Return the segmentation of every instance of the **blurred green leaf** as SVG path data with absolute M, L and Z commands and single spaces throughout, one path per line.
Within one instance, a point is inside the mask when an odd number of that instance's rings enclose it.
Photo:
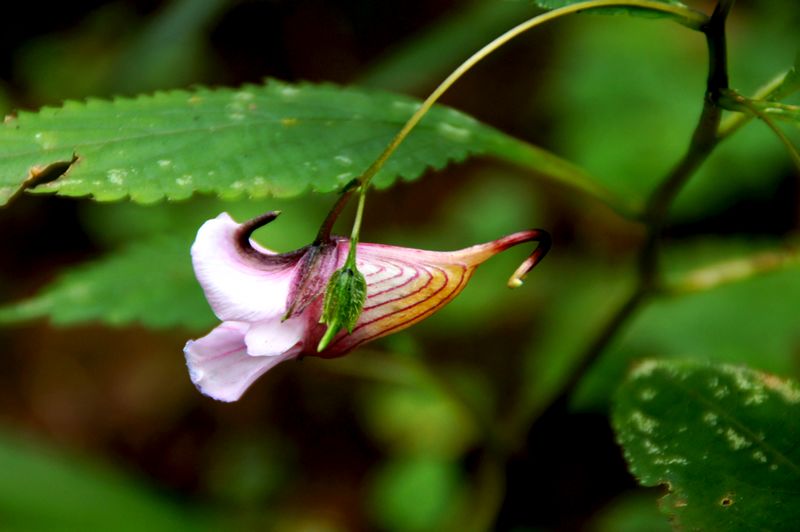
M 413 36 L 406 42 L 396 46 L 384 57 L 358 78 L 358 85 L 382 88 L 405 92 L 432 85 L 444 78 L 471 52 L 479 48 L 503 32 L 533 15 L 531 7 L 523 3 L 501 2 L 494 0 L 475 0 L 465 6 L 459 5 L 434 25 Z
M 144 17 L 124 2 L 106 3 L 90 13 L 78 24 L 58 33 L 48 33 L 33 40 L 25 45 L 15 63 L 15 73 L 25 86 L 28 101 L 56 102 L 69 98 L 77 98 L 92 94 L 96 96 L 122 93 L 129 94 L 159 89 L 176 88 L 213 79 L 212 73 L 219 70 L 209 43 L 209 26 L 231 4 L 226 0 L 172 0 L 150 15 Z
M 98 261 L 81 266 L 64 274 L 54 283 L 32 298 L 0 308 L 0 324 L 49 316 L 55 324 L 64 325 L 92 321 L 121 325 L 136 322 L 152 327 L 184 326 L 193 329 L 203 329 L 213 324 L 215 319 L 194 276 L 189 253 L 192 237 L 186 235 L 158 236 L 150 240 L 135 243 L 123 250 Z
M 784 269 L 755 276 L 735 283 L 723 285 L 709 291 L 678 296 L 658 298 L 641 310 L 617 341 L 612 344 L 584 378 L 574 398 L 575 406 L 583 409 L 605 408 L 613 391 L 619 384 L 633 361 L 645 358 L 693 358 L 745 364 L 761 370 L 794 376 L 800 374 L 800 367 L 794 355 L 800 347 L 800 324 L 797 320 L 797 302 L 800 298 L 800 268 L 795 262 Z M 677 246 L 668 250 L 664 262 L 671 267 L 671 276 L 680 276 L 683 272 L 707 263 L 751 255 L 754 250 L 771 245 L 767 242 L 718 242 L 703 240 L 691 245 Z
M 780 84 L 775 90 L 773 94 L 773 99 L 778 100 L 795 92 L 800 90 L 800 51 L 797 52 L 795 59 L 794 64 L 790 70 L 786 74 Z
M 494 405 L 488 384 L 480 375 L 469 371 L 462 367 L 450 369 L 438 368 L 433 378 L 431 372 L 424 372 L 424 362 L 397 354 L 381 357 L 376 353 L 370 353 L 359 360 L 357 354 L 350 358 L 350 366 L 359 366 L 362 376 L 381 377 L 378 371 L 367 372 L 371 368 L 379 369 L 376 364 L 395 365 L 379 382 L 365 387 L 358 405 L 362 422 L 366 430 L 392 453 L 424 455 L 455 459 L 478 442 L 481 436 L 471 410 L 466 410 L 462 401 L 469 401 L 469 408 L 479 411 L 485 416 L 490 416 Z M 337 365 L 348 364 L 344 360 Z
M 0 307 L 0 323 L 11 323 L 48 316 L 58 325 L 69 325 L 86 322 L 102 322 L 114 325 L 137 323 L 156 328 L 181 326 L 200 331 L 216 322 L 193 273 L 189 251 L 196 230 L 202 223 L 223 211 L 228 212 L 238 221 L 244 221 L 268 210 L 284 210 L 284 214 L 275 223 L 280 230 L 257 231 L 255 239 L 273 249 L 288 250 L 299 248 L 312 239 L 329 203 L 328 198 L 312 196 L 299 200 L 271 200 L 267 206 L 260 202 L 227 202 L 208 198 L 177 204 L 144 205 L 128 204 L 109 205 L 95 204 L 86 209 L 84 217 L 93 236 L 111 246 L 119 247 L 119 242 L 133 242 L 128 246 L 112 251 L 96 261 L 71 268 L 31 298 Z
M 685 152 L 702 106 L 706 73 L 706 45 L 701 34 L 687 34 L 685 29 L 671 25 L 658 25 L 630 18 L 619 18 L 608 24 L 597 24 L 595 19 L 577 18 L 572 20 L 556 52 L 556 65 L 545 91 L 553 124 L 556 150 L 585 167 L 606 187 L 617 195 L 642 201 Z M 790 164 L 782 146 L 769 129 L 760 124 L 743 129 L 720 145 L 679 195 L 671 213 L 681 219 L 699 218 L 729 207 L 740 198 L 769 198 Z M 743 91 L 753 91 L 764 81 L 785 68 L 785 50 L 795 46 L 795 31 L 764 23 L 759 17 L 751 17 L 730 42 L 731 77 Z
M 45 33 L 24 44 L 17 53 L 14 63 L 14 75 L 24 87 L 27 98 L 35 102 L 56 102 L 68 98 L 76 98 L 91 94 L 107 94 L 110 87 L 109 73 L 123 47 L 123 42 L 140 23 L 136 14 L 125 2 L 110 2 L 89 13 L 74 27 L 58 33 Z M 145 70 L 148 65 L 141 65 Z
M 199 197 L 189 202 L 150 205 L 87 203 L 83 205 L 83 219 L 92 238 L 107 246 L 118 249 L 120 242 L 142 242 L 132 247 L 151 249 L 149 257 L 130 248 L 115 251 L 89 265 L 70 268 L 64 281 L 57 281 L 29 300 L 0 308 L 0 321 L 20 321 L 52 314 L 56 323 L 65 325 L 97 320 L 116 324 L 138 322 L 158 327 L 181 325 L 195 329 L 211 325 L 213 319 L 202 299 L 189 294 L 198 294 L 191 272 L 189 250 L 195 230 L 205 221 L 224 211 L 229 212 L 236 221 L 244 221 L 270 209 L 284 212 L 272 228 L 257 231 L 255 238 L 271 249 L 287 251 L 301 247 L 313 238 L 334 198 L 312 195 L 301 198 L 234 202 Z M 449 203 L 442 230 L 389 235 L 388 241 L 420 247 L 456 248 L 483 240 L 487 241 L 518 228 L 537 224 L 537 209 L 530 204 L 530 184 L 518 178 L 516 182 L 503 178 L 503 173 L 491 172 L 496 182 L 478 181 L 458 192 Z M 528 290 L 508 291 L 504 283 L 526 253 L 521 251 L 501 255 L 482 267 L 477 275 L 484 282 L 473 282 L 452 308 L 433 327 L 438 334 L 452 334 L 455 327 L 462 328 L 465 322 L 476 326 L 485 321 L 487 304 L 497 312 L 527 304 L 532 295 Z M 74 284 L 93 287 L 76 300 L 70 287 Z M 142 292 L 140 283 L 128 279 L 142 280 L 158 290 L 160 295 Z M 175 305 L 169 311 L 161 306 L 168 297 L 175 297 Z M 474 217 L 475 204 L 480 204 L 484 217 Z M 114 268 L 120 268 L 120 280 L 115 281 Z M 466 234 L 454 242 L 452 234 Z
M 108 201 L 127 197 L 138 202 L 188 198 L 195 192 L 209 192 L 224 197 L 291 197 L 313 190 L 327 193 L 338 189 L 362 172 L 374 160 L 419 104 L 411 98 L 374 91 L 369 92 L 328 85 L 291 85 L 272 80 L 265 85 L 229 89 L 163 92 L 134 99 L 90 100 L 85 103 L 67 102 L 62 108 L 45 108 L 37 113 L 21 113 L 0 128 L 0 202 L 5 202 L 21 187 L 24 180 L 48 164 L 70 161 L 74 154 L 79 158 L 61 179 L 38 186 L 35 190 L 74 196 L 91 195 L 95 200 Z M 461 160 L 471 153 L 487 153 L 515 162 L 608 199 L 579 169 L 553 155 L 496 131 L 455 110 L 439 107 L 433 109 L 373 180 L 377 187 L 387 187 L 398 177 L 414 179 L 429 167 L 440 168 L 452 160 Z
M 409 457 L 390 460 L 379 469 L 371 484 L 370 508 L 373 519 L 382 530 L 393 531 L 415 531 L 440 530 L 446 520 L 451 519 L 461 497 L 462 474 L 457 464 L 422 455 L 418 457 Z
M 604 7 L 600 8 L 594 8 L 586 11 L 592 13 L 610 15 L 631 15 L 652 18 L 674 17 L 674 15 L 654 11 L 649 9 L 637 7 Z M 581 2 L 586 0 L 533 0 L 534 4 L 545 9 L 554 9 L 563 7 Z M 688 7 L 678 0 L 654 0 L 662 3 L 674 6 Z
M 236 220 L 240 222 L 253 218 L 269 210 L 279 210 L 283 214 L 271 225 L 280 226 L 280 231 L 269 228 L 257 231 L 254 236 L 257 241 L 275 250 L 291 250 L 305 245 L 315 237 L 321 223 L 335 199 L 329 196 L 309 195 L 302 198 L 228 201 L 210 197 L 198 196 L 187 202 L 169 202 L 154 204 L 84 202 L 80 204 L 82 222 L 92 238 L 110 247 L 117 246 L 119 242 L 145 239 L 160 234 L 193 234 L 205 221 L 215 217 L 222 212 L 227 212 Z
M 200 81 L 208 71 L 214 67 L 211 47 L 209 45 L 209 26 L 232 3 L 227 0 L 172 0 L 162 8 L 128 41 L 115 61 L 109 76 L 115 90 L 129 93 L 184 86 Z
M 365 391 L 364 398 L 359 405 L 366 428 L 372 435 L 391 451 L 397 453 L 427 453 L 435 456 L 456 457 L 478 438 L 474 425 L 455 404 L 432 388 L 410 387 L 386 385 L 374 385 Z
M 57 454 L 37 444 L 2 435 L 0 442 L 0 516 L 3 530 L 23 532 L 64 530 L 99 531 L 176 531 L 219 530 L 220 523 L 209 520 L 207 515 L 193 515 L 128 477 L 84 460 Z
M 208 490 L 218 498 L 234 504 L 239 507 L 251 509 L 262 508 L 267 500 L 280 493 L 291 481 L 295 458 L 292 446 L 278 437 L 267 434 L 251 434 L 220 437 L 212 447 L 213 462 L 207 467 L 205 482 Z
M 672 532 L 673 528 L 665 517 L 659 510 L 653 494 L 645 493 L 643 489 L 639 491 L 622 495 L 600 511 L 586 528 L 587 532 Z
M 685 361 L 648 361 L 639 364 L 615 396 L 613 424 L 632 472 L 644 486 L 667 485 L 669 492 L 661 501 L 662 508 L 682 528 L 697 530 L 791 530 L 800 520 L 800 447 L 796 444 L 800 433 L 800 388 L 793 382 L 742 367 Z
M 514 407 L 511 418 L 518 433 L 527 430 L 531 423 L 558 395 L 574 370 L 581 362 L 590 341 L 595 338 L 610 316 L 629 295 L 634 286 L 633 267 L 626 267 L 624 263 L 610 264 L 604 261 L 584 259 L 547 257 L 552 262 L 550 269 L 539 273 L 544 276 L 538 280 L 540 296 L 543 300 L 540 320 L 527 348 L 523 367 L 524 385 Z

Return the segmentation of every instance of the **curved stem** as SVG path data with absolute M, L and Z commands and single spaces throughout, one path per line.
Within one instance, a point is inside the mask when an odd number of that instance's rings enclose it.
M 742 114 L 750 114 L 762 120 L 775 134 L 786 148 L 796 168 L 800 171 L 800 154 L 797 149 L 779 127 L 773 121 L 768 114 L 758 107 L 753 101 L 738 94 L 733 91 L 726 91 L 726 96 L 731 99 L 733 105 L 732 109 L 742 111 Z M 785 108 L 790 108 L 795 106 L 782 106 Z
M 396 135 L 379 156 L 361 176 L 361 186 L 365 189 L 371 180 L 417 124 L 431 108 L 436 101 L 459 79 L 483 59 L 516 37 L 542 24 L 564 16 L 602 7 L 633 7 L 674 16 L 683 24 L 699 31 L 708 20 L 707 15 L 682 6 L 649 0 L 593 0 L 573 4 L 546 12 L 521 23 L 498 37 L 476 52 L 451 73 L 425 100 Z
M 357 181 L 360 186 L 359 215 L 351 233 L 351 255 L 360 232 L 360 215 L 363 211 L 364 196 L 372 179 L 415 127 L 430 110 L 437 100 L 457 81 L 477 64 L 492 53 L 518 36 L 547 22 L 569 15 L 598 8 L 617 7 L 632 7 L 673 16 L 682 24 L 696 30 L 701 30 L 710 19 L 704 14 L 680 5 L 674 5 L 652 0 L 590 0 L 551 10 L 523 22 L 504 33 L 477 51 L 452 72 L 421 104 L 374 162 L 367 168 Z M 348 255 L 348 263 L 352 259 Z
M 330 239 L 333 227 L 337 219 L 348 202 L 353 193 L 357 190 L 358 180 L 352 180 L 346 185 L 337 201 L 331 209 L 321 225 L 313 244 L 319 244 Z
M 793 91 L 782 94 L 784 87 L 784 82 L 788 73 L 788 71 L 776 76 L 757 90 L 751 99 L 756 100 L 770 100 L 782 96 L 788 96 Z M 719 139 L 723 140 L 729 137 L 750 121 L 754 116 L 750 114 L 740 113 L 734 113 L 726 119 L 722 121 L 718 134 Z
M 586 347 L 575 368 L 568 377 L 555 397 L 549 398 L 545 404 L 528 405 L 519 415 L 519 419 L 512 419 L 512 441 L 521 441 L 525 431 L 544 410 L 564 407 L 588 370 L 592 367 L 608 346 L 648 300 L 660 292 L 660 274 L 659 261 L 661 236 L 669 210 L 676 196 L 717 145 L 720 139 L 719 132 L 722 111 L 718 101 L 728 87 L 725 21 L 735 0 L 720 0 L 711 17 L 700 29 L 705 33 L 709 52 L 709 68 L 703 108 L 685 155 L 665 177 L 649 197 L 642 220 L 646 226 L 647 233 L 638 258 L 637 285 Z
M 351 234 L 351 241 L 355 245 L 358 241 L 363 215 L 365 203 L 365 199 L 366 193 L 363 187 L 359 196 L 359 200 L 358 204 L 355 218 Z

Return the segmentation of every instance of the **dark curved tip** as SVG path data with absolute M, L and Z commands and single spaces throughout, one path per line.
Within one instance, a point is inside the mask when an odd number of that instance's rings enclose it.
M 253 252 L 258 252 L 251 246 L 250 237 L 254 231 L 270 223 L 280 215 L 282 211 L 269 211 L 250 220 L 241 224 L 236 233 L 236 243 L 239 249 L 249 254 Z
M 521 286 L 526 276 L 544 257 L 549 251 L 552 245 L 552 238 L 548 232 L 540 229 L 533 229 L 522 233 L 526 236 L 519 241 L 536 242 L 537 246 L 524 262 L 520 265 L 508 281 L 508 287 L 513 288 Z

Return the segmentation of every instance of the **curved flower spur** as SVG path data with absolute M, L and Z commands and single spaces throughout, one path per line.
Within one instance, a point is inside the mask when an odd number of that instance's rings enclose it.
M 236 223 L 226 212 L 206 222 L 199 230 L 191 251 L 194 269 L 211 307 L 222 323 L 205 336 L 187 343 L 184 350 L 192 381 L 202 393 L 221 401 L 236 401 L 258 377 L 280 362 L 304 356 L 338 357 L 371 340 L 405 329 L 441 309 L 463 289 L 479 264 L 505 249 L 526 242 L 537 242 L 538 246 L 509 279 L 509 287 L 516 287 L 549 250 L 551 238 L 547 232 L 536 229 L 514 233 L 494 241 L 451 252 L 437 252 L 379 244 L 359 243 L 356 248 L 356 265 L 366 281 L 366 294 L 363 309 L 350 331 L 343 330 L 321 345 L 327 327 L 320 323 L 326 286 L 332 275 L 344 265 L 350 250 L 350 239 L 331 235 L 325 224 L 313 244 L 291 252 L 279 254 L 263 248 L 251 240 L 251 233 L 278 217 L 279 212 L 269 212 L 243 224 Z

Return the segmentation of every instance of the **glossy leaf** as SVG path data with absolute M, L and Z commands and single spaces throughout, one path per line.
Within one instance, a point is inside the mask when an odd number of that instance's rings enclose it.
M 265 85 L 228 89 L 161 92 L 133 99 L 91 100 L 84 103 L 68 102 L 59 108 L 45 108 L 37 113 L 23 112 L 0 127 L 0 204 L 5 203 L 28 180 L 27 187 L 36 183 L 42 170 L 55 163 L 65 164 L 77 157 L 66 174 L 52 182 L 39 185 L 34 190 L 72 196 L 90 195 L 101 202 L 129 197 L 138 202 L 188 198 L 195 192 L 207 192 L 223 197 L 292 197 L 309 191 L 332 192 L 360 174 L 374 160 L 419 104 L 411 98 L 375 91 L 370 92 L 328 85 L 288 84 L 272 80 Z M 374 179 L 375 186 L 387 187 L 399 177 L 413 180 L 430 167 L 438 168 L 476 153 L 492 154 L 598 194 L 603 192 L 575 167 L 553 155 L 503 134 L 455 110 L 439 107 L 432 110 Z
M 800 388 L 796 383 L 743 367 L 687 361 L 648 361 L 639 364 L 617 394 L 613 414 L 613 423 L 631 471 L 644 486 L 667 485 L 668 493 L 661 501 L 662 510 L 674 518 L 677 525 L 686 530 L 791 530 L 800 520 L 800 447 L 796 444 L 800 433 Z

